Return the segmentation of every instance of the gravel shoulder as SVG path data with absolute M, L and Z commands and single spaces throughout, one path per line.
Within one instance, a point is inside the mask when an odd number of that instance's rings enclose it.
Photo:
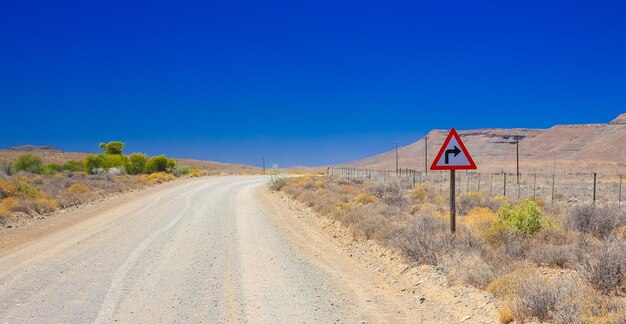
M 493 296 L 486 292 L 475 288 L 450 283 L 444 274 L 430 266 L 410 266 L 399 252 L 384 247 L 371 240 L 363 241 L 355 240 L 352 230 L 336 221 L 326 218 L 295 200 L 282 193 L 270 193 L 266 191 L 261 193 L 264 202 L 272 212 L 276 224 L 281 224 L 293 244 L 314 255 L 309 258 L 319 262 L 332 271 L 347 279 L 345 285 L 356 285 L 367 304 L 388 314 L 375 322 L 404 322 L 455 323 L 465 322 L 478 323 L 498 323 L 497 303 Z M 372 296 L 378 296 L 384 302 L 372 303 Z

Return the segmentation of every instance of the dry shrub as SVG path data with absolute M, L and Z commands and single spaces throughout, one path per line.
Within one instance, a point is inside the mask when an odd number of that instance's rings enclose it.
M 366 205 L 372 203 L 373 203 L 376 201 L 376 197 L 370 194 L 366 193 L 360 193 L 354 199 L 357 204 L 362 205 Z
M 156 172 L 143 177 L 142 180 L 147 184 L 152 185 L 174 180 L 175 178 L 174 176 L 168 173 L 164 172 Z
M 466 216 L 462 217 L 463 224 L 472 231 L 475 235 L 484 235 L 498 217 L 498 215 L 489 208 L 485 207 L 475 207 L 468 211 Z
M 622 294 L 626 293 L 626 241 L 619 239 L 610 239 L 604 241 L 600 248 L 593 252 L 588 254 L 578 268 L 578 270 L 581 274 L 591 285 L 605 294 Z
M 517 289 L 514 294 L 509 306 L 513 312 L 515 318 L 521 322 L 525 322 L 531 319 L 537 319 L 541 321 L 547 321 L 552 319 L 552 313 L 559 302 L 562 302 L 582 293 L 582 287 L 572 279 L 563 277 L 555 278 L 544 277 L 537 274 L 532 273 L 527 276 L 518 278 Z
M 420 264 L 428 264 L 436 266 L 444 266 L 447 258 L 457 253 L 460 254 L 477 251 L 482 248 L 480 242 L 473 237 L 469 232 L 464 231 L 460 231 L 454 234 L 449 233 L 448 225 L 443 221 L 427 214 L 423 214 L 416 217 L 414 221 L 398 233 L 395 243 L 407 256 L 411 260 Z
M 347 208 L 342 209 L 341 213 L 336 213 L 335 217 L 345 224 L 351 226 L 354 230 L 357 238 L 368 239 L 374 239 L 382 243 L 387 243 L 394 238 L 394 234 L 398 232 L 403 227 L 406 222 L 406 215 L 398 208 L 391 206 L 373 204 L 363 205 L 354 205 L 346 203 Z
M 492 247 L 508 256 L 520 259 L 524 257 L 527 249 L 527 244 L 525 235 L 519 231 L 502 226 L 492 226 L 485 232 L 484 237 L 485 241 Z
M 38 188 L 32 185 L 25 182 L 19 182 L 17 186 L 18 194 L 20 196 L 26 198 L 34 198 L 39 197 L 40 193 Z
M 455 262 L 454 267 L 448 267 L 448 275 L 453 278 L 465 284 L 480 288 L 484 288 L 497 276 L 497 270 L 487 262 L 477 253 L 472 253 L 468 255 L 459 255 L 460 259 L 459 262 Z
M 88 185 L 84 183 L 75 183 L 68 186 L 69 187 L 65 190 L 69 193 L 81 194 L 86 193 L 90 191 L 90 189 Z
M 428 196 L 429 192 L 428 191 L 428 185 L 425 183 L 423 183 L 417 186 L 409 192 L 409 196 L 412 198 L 421 202 L 424 202 Z
M 479 192 L 469 192 L 465 194 L 462 194 L 459 198 L 458 206 L 460 215 L 465 215 L 472 209 L 476 207 L 482 207 L 487 208 L 493 211 L 497 211 L 503 204 L 504 202 L 509 201 L 503 197 L 489 197 L 484 195 L 486 194 Z
M 12 196 L 14 196 L 17 194 L 18 190 L 15 184 L 11 182 L 4 179 L 0 178 L 0 199 L 5 198 Z
M 500 322 L 510 322 L 509 311 L 518 322 L 522 323 L 530 321 L 547 321 L 557 323 L 617 323 L 624 315 L 624 302 L 599 295 L 594 289 L 583 282 L 573 273 L 565 274 L 550 274 L 536 269 L 520 268 L 496 279 L 486 288 L 498 297 L 504 300 L 503 313 L 508 316 L 503 316 L 507 321 Z
M 405 200 L 404 189 L 400 181 L 389 181 L 375 184 L 371 189 L 371 193 L 385 203 L 385 204 L 390 205 L 400 206 L 404 204 Z
M 529 243 L 527 257 L 534 262 L 540 265 L 554 266 L 562 268 L 567 267 L 573 267 L 579 262 L 580 258 L 583 253 L 583 249 L 577 236 L 567 232 L 565 230 L 553 227 L 543 229 L 537 233 Z
M 0 201 L 0 217 L 9 217 L 13 215 L 11 209 L 17 206 L 18 202 L 16 198 L 12 197 L 8 197 L 1 200 Z
M 57 201 L 53 199 L 43 198 L 37 198 L 35 201 L 35 211 L 39 214 L 43 214 L 52 212 L 58 208 L 58 203 Z
M 527 257 L 538 265 L 549 266 L 553 266 L 562 268 L 575 266 L 578 261 L 580 249 L 575 244 L 557 245 L 546 244 L 544 245 L 533 245 L 527 253 Z
M 199 177 L 207 175 L 207 172 L 203 170 L 193 168 L 193 169 L 190 170 L 188 174 L 191 177 Z
M 573 230 L 594 235 L 599 238 L 605 238 L 622 226 L 626 224 L 626 214 L 614 206 L 597 206 L 591 203 L 587 204 L 582 204 L 575 206 L 568 211 L 565 221 L 566 228 Z

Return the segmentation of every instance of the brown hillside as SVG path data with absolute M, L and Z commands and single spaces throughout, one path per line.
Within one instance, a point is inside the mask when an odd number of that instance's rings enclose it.
M 552 172 L 553 168 L 558 172 L 626 172 L 626 114 L 622 114 L 610 123 L 606 124 L 559 125 L 546 129 L 500 129 L 496 128 L 469 130 L 459 130 L 458 132 L 479 167 L 479 171 L 511 171 L 515 168 L 516 138 L 519 137 L 520 157 L 520 167 L 522 172 Z M 424 137 L 416 142 L 399 149 L 399 167 L 424 170 Z M 341 165 L 359 168 L 384 169 L 391 170 L 395 169 L 395 151 L 393 150 L 368 158 L 346 163 Z M 433 130 L 428 133 L 428 167 L 435 157 L 449 130 Z

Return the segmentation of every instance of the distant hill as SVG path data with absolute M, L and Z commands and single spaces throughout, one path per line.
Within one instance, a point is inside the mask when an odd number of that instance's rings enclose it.
M 526 172 L 551 172 L 555 169 L 559 172 L 626 172 L 626 112 L 609 123 L 602 124 L 557 125 L 547 129 L 537 129 L 519 128 L 511 129 L 493 128 L 469 130 L 457 130 L 478 166 L 480 171 L 512 171 L 515 166 L 516 146 L 516 136 L 519 140 L 520 156 L 520 168 Z M 425 140 L 423 138 L 399 149 L 399 167 L 424 170 L 424 151 Z M 349 167 L 394 170 L 396 161 L 395 149 L 375 156 L 342 164 Z M 428 165 L 429 167 L 449 130 L 433 130 L 428 133 Z
M 48 146 L 23 145 L 21 146 L 12 147 L 5 149 L 9 151 L 24 152 L 42 152 L 57 153 L 61 153 L 63 152 L 59 149 L 54 147 Z

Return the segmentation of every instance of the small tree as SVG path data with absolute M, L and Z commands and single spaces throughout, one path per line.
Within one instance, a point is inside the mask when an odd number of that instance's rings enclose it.
M 123 149 L 125 145 L 123 142 L 117 141 L 111 141 L 113 142 L 105 143 L 100 143 L 99 146 L 102 150 L 103 149 L 105 154 L 122 155 L 123 153 Z
M 26 154 L 20 156 L 13 165 L 14 172 L 24 171 L 34 173 L 39 173 L 43 167 L 43 163 L 41 158 L 34 156 L 30 154 Z
M 171 159 L 167 159 L 164 155 L 161 155 L 150 158 L 146 165 L 146 173 L 165 172 L 168 170 L 168 166 L 170 165 L 169 160 Z
M 126 166 L 126 170 L 128 174 L 134 175 L 142 173 L 146 170 L 146 165 L 148 161 L 148 157 L 146 155 L 139 153 L 134 153 L 129 156 L 128 162 Z

